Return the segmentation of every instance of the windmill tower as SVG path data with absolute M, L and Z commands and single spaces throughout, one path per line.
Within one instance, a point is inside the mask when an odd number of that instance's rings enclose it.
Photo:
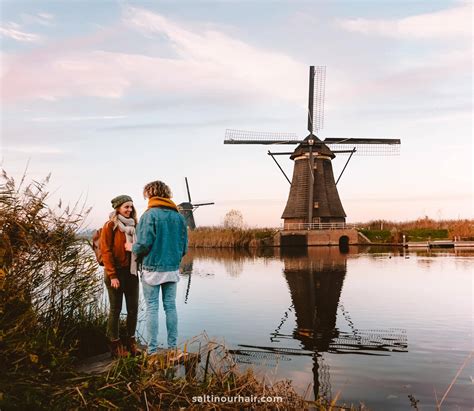
M 297 145 L 296 149 L 291 152 L 268 152 L 291 185 L 286 206 L 282 215 L 285 230 L 307 230 L 346 229 L 346 215 L 339 196 L 337 185 L 353 154 L 366 155 L 395 155 L 399 153 L 400 139 L 372 138 L 327 138 L 323 140 L 319 139 L 316 134 L 323 128 L 324 120 L 324 102 L 326 70 L 321 66 L 311 66 L 309 72 L 308 118 L 307 127 L 309 133 L 303 140 L 295 134 L 287 133 L 275 133 L 234 130 L 226 130 L 224 144 Z M 276 159 L 277 155 L 289 155 L 294 164 L 292 180 L 289 179 Z M 334 176 L 332 162 L 337 154 L 350 154 L 337 181 Z
M 187 177 L 185 177 L 186 189 L 187 189 L 188 201 L 178 204 L 178 208 L 179 212 L 183 215 L 186 221 L 187 226 L 193 231 L 196 227 L 194 216 L 194 211 L 201 206 L 211 205 L 215 204 L 214 202 L 202 203 L 192 203 L 189 186 Z

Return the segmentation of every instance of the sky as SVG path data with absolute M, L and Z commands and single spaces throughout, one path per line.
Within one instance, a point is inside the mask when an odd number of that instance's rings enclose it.
M 372 137 L 401 138 L 400 156 L 353 156 L 337 187 L 349 222 L 385 219 L 400 221 L 428 216 L 435 219 L 473 218 L 472 61 L 472 2 L 427 0 L 247 1 L 45 1 L 0 0 L 1 149 L 0 166 L 18 179 L 27 167 L 28 178 L 36 181 L 51 173 L 51 202 L 75 203 L 78 199 L 93 208 L 88 220 L 91 228 L 102 224 L 111 210 L 110 200 L 118 194 L 131 194 L 140 215 L 147 207 L 141 191 L 146 182 L 159 179 L 170 185 L 176 203 L 186 200 L 185 176 L 189 179 L 193 202 L 215 201 L 215 205 L 199 208 L 195 213 L 196 225 L 218 225 L 231 208 L 241 211 L 247 226 L 279 226 L 290 186 L 267 153 L 268 146 L 223 145 L 225 129 L 294 133 L 305 138 L 309 65 L 326 66 L 325 120 L 318 137 Z M 336 177 L 341 171 L 347 158 L 340 154 L 332 163 Z M 282 155 L 278 159 L 289 177 L 294 163 Z

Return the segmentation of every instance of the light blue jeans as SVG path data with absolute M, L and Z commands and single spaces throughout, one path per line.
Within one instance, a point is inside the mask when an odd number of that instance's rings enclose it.
M 158 285 L 153 286 L 142 281 L 142 286 L 144 298 L 146 305 L 146 330 L 147 350 L 148 354 L 156 353 L 158 346 L 158 333 L 159 323 L 158 319 L 159 305 L 159 299 L 160 287 L 162 290 L 162 296 L 163 306 L 166 316 L 167 340 L 168 348 L 175 348 L 177 344 L 177 332 L 178 322 L 176 306 L 176 300 L 177 282 L 168 282 Z

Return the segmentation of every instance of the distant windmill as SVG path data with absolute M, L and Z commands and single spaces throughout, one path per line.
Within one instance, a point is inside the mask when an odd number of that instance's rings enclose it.
M 324 118 L 324 103 L 326 68 L 322 66 L 310 66 L 309 76 L 308 127 L 309 135 L 302 139 L 295 134 L 226 130 L 224 144 L 261 144 L 266 145 L 299 144 L 293 152 L 268 152 L 291 185 L 287 203 L 282 215 L 285 229 L 322 229 L 330 227 L 345 228 L 346 215 L 341 202 L 336 186 L 353 154 L 372 155 L 384 154 L 389 155 L 397 155 L 399 151 L 400 139 L 373 138 L 327 138 L 322 141 L 313 132 L 317 132 L 323 128 Z M 294 168 L 292 180 L 288 178 L 274 156 L 289 155 L 294 162 Z M 350 154 L 340 176 L 335 180 L 331 161 L 340 153 Z
M 185 177 L 186 186 L 188 198 L 188 202 L 183 202 L 178 205 L 178 208 L 181 214 L 185 217 L 187 225 L 191 230 L 195 230 L 196 226 L 194 218 L 194 212 L 198 207 L 203 206 L 216 204 L 213 202 L 203 203 L 199 203 L 193 204 L 191 198 L 189 186 L 187 177 Z

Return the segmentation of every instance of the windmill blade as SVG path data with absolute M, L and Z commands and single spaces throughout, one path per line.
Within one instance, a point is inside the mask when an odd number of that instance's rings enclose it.
M 355 148 L 354 156 L 396 156 L 400 154 L 400 145 L 368 144 L 353 144 L 352 147 Z M 333 153 L 338 154 L 347 155 L 352 153 L 352 150 L 342 149 L 348 147 L 341 144 L 325 144 L 330 148 Z
M 188 183 L 188 181 L 187 177 L 185 177 L 186 189 L 187 189 L 188 199 L 189 203 L 192 203 L 191 197 L 190 195 L 190 191 Z
M 296 134 L 292 133 L 266 132 L 248 131 L 242 130 L 226 129 L 224 144 L 261 144 L 265 145 L 278 144 L 298 144 L 304 142 Z
M 351 150 L 347 150 L 349 145 L 353 148 L 355 148 L 355 155 L 360 156 L 374 156 L 378 155 L 395 156 L 400 154 L 400 139 L 370 138 L 327 138 L 322 142 L 325 144 L 335 153 L 350 154 Z
M 401 143 L 400 139 L 375 138 L 353 138 L 333 137 L 325 138 L 323 142 L 326 144 L 351 144 L 349 145 L 358 144 L 381 144 L 398 145 Z
M 310 66 L 309 92 L 308 109 L 308 130 L 312 135 L 313 131 L 317 132 L 323 128 L 324 124 L 324 112 L 325 92 L 326 70 L 326 66 Z
M 206 203 L 197 203 L 192 205 L 195 207 L 210 205 L 214 205 L 216 203 L 212 202 L 208 202 Z

